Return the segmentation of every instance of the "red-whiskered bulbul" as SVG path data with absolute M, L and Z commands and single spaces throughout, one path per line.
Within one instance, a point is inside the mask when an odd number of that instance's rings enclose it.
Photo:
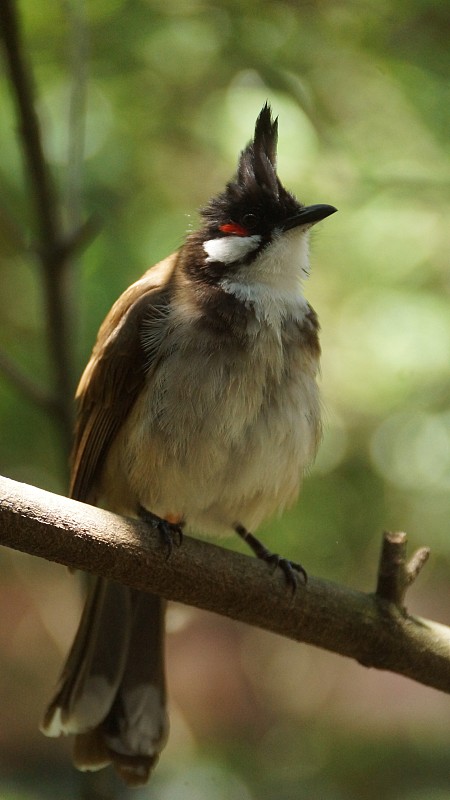
M 254 137 L 240 155 L 237 175 L 201 212 L 201 225 L 176 252 L 148 271 L 118 299 L 101 326 L 93 352 L 77 390 L 77 416 L 70 495 L 77 500 L 102 505 L 117 513 L 146 519 L 166 536 L 180 534 L 181 529 L 209 534 L 236 531 L 260 557 L 280 567 L 293 588 L 302 567 L 272 554 L 251 533 L 264 519 L 294 501 L 305 469 L 315 456 L 321 432 L 319 392 L 316 381 L 320 352 L 317 316 L 304 297 L 303 285 L 309 271 L 308 240 L 310 227 L 337 210 L 329 205 L 305 206 L 283 187 L 276 173 L 277 122 L 266 103 L 257 120 Z M 90 589 L 76 637 L 61 675 L 58 691 L 47 710 L 42 728 L 47 735 L 75 734 L 74 764 L 82 770 L 96 770 L 111 763 L 130 786 L 145 783 L 165 743 L 168 729 L 164 680 L 163 629 L 164 600 L 97 578 Z

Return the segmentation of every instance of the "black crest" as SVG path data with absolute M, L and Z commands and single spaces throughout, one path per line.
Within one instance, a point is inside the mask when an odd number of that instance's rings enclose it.
M 244 228 L 249 228 L 249 232 L 264 234 L 274 226 L 277 222 L 297 213 L 301 205 L 282 185 L 276 173 L 276 164 L 278 129 L 278 119 L 273 119 L 270 106 L 267 102 L 262 109 L 256 121 L 254 137 L 240 154 L 236 177 L 226 185 L 224 192 L 212 199 L 201 212 L 206 222 L 208 233 L 228 221 L 243 224 Z M 246 223 L 249 219 L 253 222 L 250 226 Z
M 279 183 L 276 173 L 276 163 L 278 132 L 278 119 L 273 120 L 270 107 L 266 102 L 256 121 L 254 138 L 241 153 L 239 161 L 237 177 L 238 183 L 251 189 L 254 182 L 260 187 L 277 196 L 279 191 Z

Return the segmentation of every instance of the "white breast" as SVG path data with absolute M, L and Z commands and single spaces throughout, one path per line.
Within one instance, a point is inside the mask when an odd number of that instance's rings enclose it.
M 319 401 L 315 376 L 317 364 L 298 347 L 283 355 L 283 336 L 264 325 L 247 354 L 218 354 L 208 357 L 193 340 L 181 351 L 173 351 L 138 400 L 129 418 L 123 427 L 108 461 L 117 486 L 117 472 L 123 471 L 126 482 L 133 487 L 140 504 L 161 516 L 178 515 L 186 519 L 188 530 L 209 534 L 229 532 L 237 521 L 254 530 L 264 519 L 291 502 L 296 496 L 304 471 L 315 455 L 320 425 Z

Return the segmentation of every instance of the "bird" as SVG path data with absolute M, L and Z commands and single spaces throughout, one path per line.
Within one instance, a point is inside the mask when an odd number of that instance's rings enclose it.
M 294 592 L 299 578 L 307 576 L 302 566 L 269 551 L 253 533 L 261 523 L 296 500 L 305 470 L 312 464 L 321 438 L 321 403 L 317 379 L 320 359 L 319 318 L 304 296 L 304 284 L 309 272 L 309 233 L 312 226 L 337 211 L 328 204 L 305 205 L 284 188 L 276 171 L 278 124 L 267 101 L 257 117 L 253 137 L 240 153 L 236 175 L 201 210 L 198 230 L 188 233 L 182 247 L 149 270 L 124 291 L 105 318 L 76 393 L 76 415 L 70 489 L 71 498 L 143 520 L 159 532 L 169 551 L 186 531 L 199 535 L 236 533 L 248 543 L 254 554 L 282 572 L 286 583 Z M 77 633 L 40 729 L 48 736 L 74 734 L 74 765 L 81 770 L 98 770 L 110 764 L 128 786 L 146 784 L 168 737 L 164 656 L 164 599 L 97 577 L 90 586 Z

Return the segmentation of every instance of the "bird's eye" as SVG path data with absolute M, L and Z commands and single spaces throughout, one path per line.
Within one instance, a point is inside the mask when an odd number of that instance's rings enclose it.
M 242 218 L 242 223 L 245 228 L 249 230 L 253 230 L 257 226 L 258 222 L 258 218 L 256 214 L 252 213 L 246 213 Z
M 259 220 L 257 215 L 253 213 L 248 213 L 243 215 L 239 222 L 231 221 L 219 226 L 219 230 L 223 233 L 237 236 L 246 237 L 255 229 L 258 224 Z

